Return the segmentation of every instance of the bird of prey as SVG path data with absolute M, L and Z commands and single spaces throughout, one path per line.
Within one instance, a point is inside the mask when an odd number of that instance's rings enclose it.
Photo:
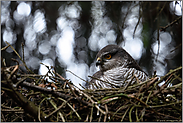
M 143 71 L 137 63 L 132 57 L 129 53 L 128 53 L 121 47 L 117 45 L 107 45 L 99 51 L 96 57 L 96 66 L 99 66 L 100 70 L 94 74 L 91 78 L 89 86 L 90 90 L 91 89 L 112 88 L 125 87 L 125 85 L 130 84 L 134 84 L 135 82 L 139 82 L 147 80 L 148 78 L 147 74 Z

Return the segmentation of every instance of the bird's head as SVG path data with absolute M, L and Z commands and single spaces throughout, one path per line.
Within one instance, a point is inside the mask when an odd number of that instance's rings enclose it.
M 105 47 L 99 51 L 96 57 L 97 61 L 96 59 L 96 66 L 100 66 L 99 67 L 101 71 L 105 71 L 116 67 L 122 66 L 124 64 L 123 61 L 125 61 L 125 57 L 122 56 L 124 56 L 122 52 L 123 50 L 122 48 L 116 45 L 109 45 Z
M 123 48 L 117 45 L 107 45 L 107 46 L 101 49 L 98 53 L 96 57 L 97 61 L 96 59 L 96 66 L 99 66 L 100 70 L 103 71 L 109 70 L 114 68 L 124 66 L 122 67 L 129 68 L 135 68 L 139 70 L 141 70 L 141 69 L 136 62 L 131 56 L 131 55 L 126 52 Z

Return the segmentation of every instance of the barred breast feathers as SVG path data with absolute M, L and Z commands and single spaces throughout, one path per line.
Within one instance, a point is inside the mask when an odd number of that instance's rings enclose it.
M 114 88 L 119 86 L 120 87 L 124 87 L 128 82 L 132 81 L 131 85 L 132 84 L 137 81 L 136 80 L 136 79 L 132 77 L 135 75 L 140 81 L 144 81 L 148 79 L 146 78 L 148 78 L 144 72 L 137 70 L 134 68 L 129 68 L 117 67 L 119 68 L 114 68 L 103 73 L 104 74 L 97 79 L 99 80 L 95 79 L 92 84 L 98 88 L 112 88 L 112 87 Z M 133 78 L 133 81 L 132 79 Z

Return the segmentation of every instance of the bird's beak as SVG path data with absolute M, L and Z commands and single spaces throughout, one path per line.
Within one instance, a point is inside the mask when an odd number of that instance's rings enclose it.
M 96 66 L 102 65 L 102 63 L 103 63 L 101 58 L 99 57 L 98 57 L 96 62 Z

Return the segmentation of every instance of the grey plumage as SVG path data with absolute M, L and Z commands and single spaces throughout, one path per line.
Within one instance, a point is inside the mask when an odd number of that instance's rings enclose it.
M 129 83 L 129 82 L 132 84 L 138 80 L 143 81 L 147 80 L 147 75 L 140 67 L 132 57 L 122 48 L 116 45 L 108 45 L 99 51 L 96 57 L 97 59 L 96 65 L 99 66 L 100 70 L 94 74 L 90 82 L 90 86 L 89 87 L 90 89 L 105 88 L 110 88 L 123 87 Z

